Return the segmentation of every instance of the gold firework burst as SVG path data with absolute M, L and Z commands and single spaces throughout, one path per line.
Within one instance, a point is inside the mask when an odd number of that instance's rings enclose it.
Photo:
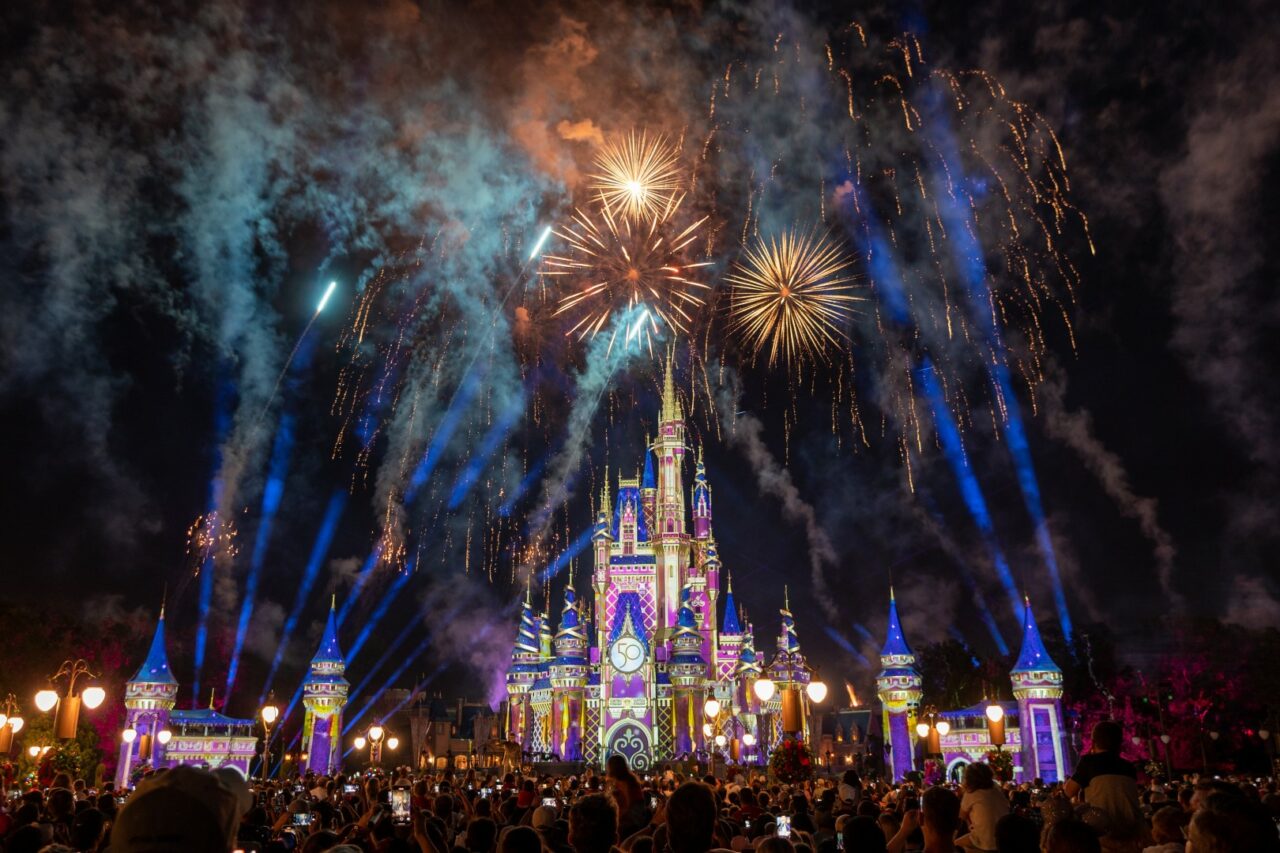
M 578 287 L 561 298 L 553 316 L 581 312 L 577 320 L 565 334 L 581 340 L 597 335 L 616 313 L 623 319 L 614 329 L 610 341 L 610 352 L 620 332 L 625 345 L 644 343 L 652 354 L 653 336 L 661 334 L 664 324 L 673 333 L 687 333 L 693 312 L 706 303 L 700 294 L 710 287 L 690 276 L 696 269 L 710 265 L 710 261 L 685 262 L 685 254 L 705 217 L 681 229 L 674 222 L 682 198 L 673 196 L 654 218 L 635 223 L 604 200 L 596 216 L 577 208 L 569 226 L 554 233 L 568 245 L 565 255 L 544 254 L 541 275 L 575 280 Z
M 596 159 L 597 173 L 591 176 L 591 188 L 615 213 L 636 223 L 656 217 L 666 209 L 679 190 L 680 173 L 677 150 L 662 136 L 651 137 L 646 133 L 637 134 L 633 131 L 625 137 L 616 139 L 605 146 Z
M 852 294 L 852 261 L 839 243 L 816 231 L 803 235 L 792 229 L 766 240 L 762 238 L 746 249 L 743 257 L 726 278 L 734 286 L 731 301 L 731 326 L 755 354 L 768 349 L 770 367 L 780 356 L 789 364 L 808 358 L 820 358 L 825 345 L 839 343 L 845 336 L 843 326 L 858 298 Z

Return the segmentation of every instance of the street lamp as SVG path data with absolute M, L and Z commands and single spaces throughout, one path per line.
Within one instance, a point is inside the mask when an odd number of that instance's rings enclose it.
M 809 683 L 806 688 L 807 695 L 811 702 L 820 704 L 824 701 L 828 693 L 828 689 L 825 683 L 820 680 L 814 680 Z
M 0 712 L 0 756 L 8 756 L 12 750 L 14 737 L 24 727 L 24 719 L 18 715 L 18 705 L 15 695 L 10 692 L 0 706 L 4 710 Z
M 767 703 L 772 699 L 776 691 L 776 685 L 770 678 L 763 678 L 756 680 L 753 690 L 761 703 Z
M 107 696 L 105 690 L 98 686 L 92 686 L 77 692 L 77 682 L 81 677 L 94 678 L 99 677 L 90 671 L 88 663 L 82 659 L 67 659 L 49 680 L 52 684 L 66 678 L 66 692 L 61 695 L 54 689 L 50 688 L 39 691 L 34 698 L 38 709 L 46 713 L 55 708 L 54 736 L 66 740 L 75 738 L 81 704 L 91 710 L 100 706 Z
M 1005 710 L 998 702 L 991 702 L 985 710 L 990 741 L 1000 752 L 1006 741 L 1005 730 Z
M 925 741 L 925 748 L 926 758 L 938 756 L 942 754 L 940 738 L 949 733 L 950 725 L 946 720 L 941 717 L 935 706 L 928 706 L 920 717 L 916 729 L 919 740 Z
M 261 776 L 263 783 L 267 781 L 270 750 L 271 728 L 279 717 L 279 707 L 270 701 L 260 709 L 260 715 L 263 722 L 264 732 L 261 766 Z M 269 699 L 275 698 L 271 693 Z
M 127 728 L 121 732 L 121 738 L 124 743 L 129 744 L 133 744 L 138 736 L 137 730 L 133 728 Z
M 161 729 L 157 734 L 157 740 L 161 746 L 167 746 L 172 738 L 172 732 L 167 729 Z
M 356 737 L 353 741 L 353 745 L 358 752 L 368 746 L 370 751 L 369 762 L 372 766 L 381 764 L 383 747 L 393 750 L 397 749 L 399 742 L 398 738 L 390 735 L 381 724 L 374 723 L 363 734 Z

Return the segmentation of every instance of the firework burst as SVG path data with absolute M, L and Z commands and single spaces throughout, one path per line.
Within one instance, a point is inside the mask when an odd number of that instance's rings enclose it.
M 685 262 L 685 254 L 706 217 L 680 229 L 674 222 L 682 198 L 672 197 L 657 216 L 640 223 L 620 214 L 606 199 L 596 216 L 577 208 L 570 226 L 555 233 L 569 245 L 564 255 L 545 255 L 541 275 L 576 280 L 577 288 L 561 298 L 554 314 L 578 314 L 576 322 L 565 334 L 581 340 L 597 335 L 617 313 L 623 318 L 611 333 L 610 352 L 621 332 L 624 345 L 643 344 L 652 355 L 654 335 L 661 336 L 664 325 L 673 333 L 686 333 L 693 318 L 691 312 L 706 304 L 701 294 L 710 286 L 691 277 L 697 269 L 711 265 L 707 262 Z
M 597 174 L 592 175 L 592 191 L 619 216 L 637 224 L 659 217 L 675 198 L 679 190 L 680 172 L 677 151 L 663 136 L 649 137 L 647 133 L 637 134 L 633 132 L 606 145 L 596 159 Z
M 827 345 L 836 345 L 847 336 L 844 327 L 858 298 L 852 294 L 851 260 L 840 245 L 817 231 L 802 234 L 791 228 L 778 237 L 762 238 L 745 250 L 744 256 L 726 278 L 734 287 L 731 299 L 731 327 L 755 355 L 768 348 L 768 365 L 773 366 L 780 356 L 789 365 L 808 359 L 819 359 Z
M 238 534 L 233 519 L 222 519 L 217 511 L 212 511 L 195 519 L 187 530 L 187 559 L 193 576 L 198 575 L 204 566 L 214 559 L 232 560 L 239 554 Z

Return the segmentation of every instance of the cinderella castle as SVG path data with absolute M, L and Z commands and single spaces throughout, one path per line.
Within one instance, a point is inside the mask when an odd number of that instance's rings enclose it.
M 580 603 L 571 576 L 556 628 L 547 607 L 539 614 L 526 593 L 507 677 L 506 735 L 526 752 L 564 760 L 602 764 L 610 755 L 623 755 L 635 770 L 714 749 L 742 762 L 763 761 L 769 748 L 786 732 L 803 733 L 808 727 L 803 689 L 813 675 L 801 652 L 790 608 L 782 608 L 776 649 L 768 666 L 756 647 L 753 628 L 733 600 L 732 585 L 718 555 L 712 521 L 712 494 L 700 453 L 687 493 L 683 472 L 690 449 L 669 359 L 665 371 L 657 437 L 644 451 L 641 477 L 620 479 L 612 495 L 607 479 L 601 494 L 592 539 L 594 554 L 590 604 Z

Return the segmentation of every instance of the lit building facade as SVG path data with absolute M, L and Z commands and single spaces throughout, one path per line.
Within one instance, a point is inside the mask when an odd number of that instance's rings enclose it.
M 507 681 L 506 731 L 523 751 L 552 759 L 600 764 L 613 755 L 623 755 L 632 767 L 642 771 L 657 762 L 690 757 L 717 746 L 716 735 L 725 738 L 718 751 L 740 761 L 760 761 L 784 731 L 805 733 L 809 716 L 803 689 L 811 678 L 788 606 L 782 608 L 777 647 L 768 665 L 756 651 L 753 628 L 738 607 L 717 549 L 713 526 L 712 493 L 700 455 L 693 465 L 693 480 L 686 490 L 685 473 L 692 460 L 669 360 L 665 370 L 657 436 L 644 449 L 638 477 L 618 479 L 616 492 L 605 478 L 592 537 L 593 561 L 589 603 L 583 604 L 570 576 L 554 633 L 549 606 L 537 612 L 528 593 L 522 606 Z M 766 673 L 777 687 L 768 702 L 762 702 L 753 686 Z M 708 698 L 717 699 L 721 712 L 709 721 L 703 711 Z

